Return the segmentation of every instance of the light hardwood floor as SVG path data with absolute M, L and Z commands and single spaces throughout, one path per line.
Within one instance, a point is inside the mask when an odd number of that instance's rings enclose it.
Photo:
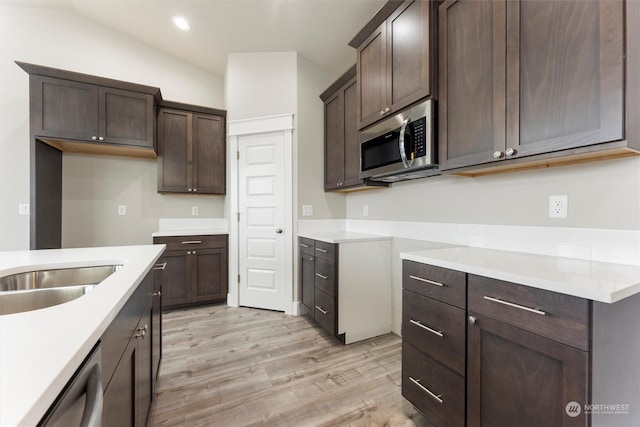
M 401 339 L 391 334 L 345 346 L 305 316 L 287 316 L 281 313 L 247 308 L 233 308 L 217 305 L 164 313 L 163 355 L 158 384 L 158 396 L 153 408 L 150 421 L 151 426 L 341 426 L 427 426 L 431 425 L 401 396 Z

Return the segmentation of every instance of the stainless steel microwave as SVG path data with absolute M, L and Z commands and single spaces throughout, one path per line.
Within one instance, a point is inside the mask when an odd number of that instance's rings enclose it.
M 386 119 L 360 132 L 360 177 L 372 181 L 391 182 L 432 176 L 440 173 L 436 161 L 436 151 L 434 137 L 434 101 L 427 100 Z

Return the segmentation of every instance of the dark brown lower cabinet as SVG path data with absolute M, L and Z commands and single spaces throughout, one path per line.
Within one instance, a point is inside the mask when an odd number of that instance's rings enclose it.
M 103 353 L 103 378 L 105 386 L 102 425 L 106 427 L 142 427 L 146 425 L 155 391 L 152 379 L 154 374 L 153 360 L 159 361 L 158 343 L 154 342 L 153 323 L 155 297 L 153 297 L 155 276 L 152 270 L 142 282 L 102 337 Z
M 520 329 L 505 323 L 470 312 L 475 322 L 468 327 L 467 380 L 467 423 L 469 427 L 482 426 L 503 427 L 520 426 L 524 427 L 553 426 L 588 426 L 584 411 L 580 411 L 575 417 L 568 415 L 564 408 L 571 402 L 579 402 L 580 407 L 589 401 L 589 353 Z
M 166 263 L 162 283 L 162 300 L 163 308 L 168 309 L 209 303 L 222 302 L 226 301 L 228 284 L 228 254 L 227 235 L 203 235 L 199 236 L 188 236 L 154 237 L 154 244 L 167 244 L 167 248 L 160 262 Z

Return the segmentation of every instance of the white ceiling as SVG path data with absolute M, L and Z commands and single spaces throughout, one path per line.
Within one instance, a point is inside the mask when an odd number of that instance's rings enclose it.
M 224 75 L 228 53 L 240 52 L 296 51 L 318 65 L 338 75 L 355 63 L 355 50 L 346 45 L 387 0 L 0 0 L 0 5 L 58 8 L 71 10 L 218 75 Z M 177 29 L 170 20 L 173 15 L 183 15 L 191 24 L 191 32 L 183 32 Z

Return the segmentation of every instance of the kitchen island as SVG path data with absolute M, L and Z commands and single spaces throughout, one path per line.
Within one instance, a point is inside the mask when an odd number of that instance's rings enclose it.
M 133 246 L 5 252 L 0 252 L 0 277 L 28 271 L 108 265 L 123 265 L 119 269 L 104 280 L 89 293 L 72 301 L 43 309 L 0 316 L 0 426 L 36 425 L 105 331 L 163 253 L 164 245 Z

